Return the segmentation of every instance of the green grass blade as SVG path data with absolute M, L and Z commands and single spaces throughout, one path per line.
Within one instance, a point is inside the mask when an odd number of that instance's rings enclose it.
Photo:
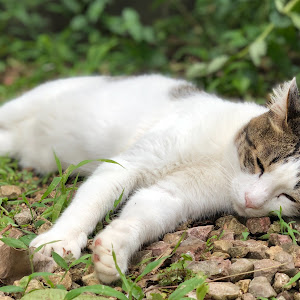
M 19 249 L 28 249 L 28 246 L 23 242 L 21 240 L 9 237 L 4 237 L 0 239 L 3 242 L 7 245 L 14 248 Z
M 46 198 L 57 186 L 61 181 L 62 179 L 62 177 L 56 177 L 52 180 L 51 184 L 50 184 L 45 192 L 42 196 L 40 201 L 38 202 L 40 202 Z
M 6 286 L 0 287 L 0 291 L 6 293 L 13 293 L 24 292 L 24 288 L 18 286 L 10 285 L 8 286 Z
M 52 256 L 54 260 L 59 266 L 65 270 L 69 270 L 69 267 L 67 263 L 64 259 L 63 257 L 62 257 L 57 253 L 53 251 L 52 252 Z
M 292 284 L 300 279 L 300 272 L 299 272 L 294 276 L 292 277 L 288 283 L 284 285 L 284 288 Z
M 54 151 L 54 155 L 56 163 L 59 173 L 60 177 L 62 177 L 62 166 L 60 161 L 55 152 Z
M 169 300 L 177 300 L 183 298 L 186 294 L 195 289 L 199 286 L 203 284 L 205 281 L 204 277 L 198 277 L 198 276 L 184 282 L 180 284 L 174 292 L 169 296 Z
M 87 286 L 71 290 L 71 291 L 67 293 L 64 299 L 65 300 L 71 300 L 78 296 L 79 295 L 84 292 L 89 292 L 101 295 L 103 295 L 111 297 L 116 297 L 117 299 L 124 300 L 128 300 L 128 298 L 122 293 L 108 286 L 102 285 L 94 285 L 92 286 Z
M 58 218 L 62 210 L 67 198 L 68 194 L 61 194 L 58 198 L 56 202 L 53 207 L 52 216 L 52 222 L 55 222 Z
M 129 281 L 127 279 L 125 275 L 126 274 L 123 274 L 117 263 L 115 251 L 114 253 L 114 250 L 112 250 L 112 254 L 115 265 L 115 266 L 126 289 L 126 292 L 129 292 L 131 289 L 131 285 Z
M 170 257 L 170 254 L 169 256 L 165 256 L 159 259 L 149 263 L 145 268 L 141 274 L 136 278 L 135 283 L 142 279 L 143 277 L 149 273 L 155 268 L 156 268 L 157 265 L 162 264 L 160 263 Z

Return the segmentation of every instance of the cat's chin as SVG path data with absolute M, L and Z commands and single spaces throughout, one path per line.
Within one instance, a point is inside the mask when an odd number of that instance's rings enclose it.
M 234 203 L 233 206 L 235 212 L 239 215 L 245 217 L 260 217 L 269 215 L 269 212 L 267 212 L 263 209 L 261 208 L 256 209 L 243 207 L 242 205 Z

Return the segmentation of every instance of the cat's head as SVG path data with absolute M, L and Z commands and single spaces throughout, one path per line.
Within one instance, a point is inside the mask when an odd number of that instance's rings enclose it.
M 233 181 L 232 185 L 235 196 L 233 204 L 234 208 L 240 215 L 249 216 L 258 216 L 267 215 L 270 211 L 277 210 L 282 206 L 283 214 L 291 216 L 296 215 L 300 215 L 300 102 L 299 93 L 295 78 L 290 82 L 285 83 L 280 87 L 276 89 L 271 97 L 272 102 L 269 106 L 269 111 L 259 116 L 254 118 L 243 128 L 239 132 L 235 139 L 235 143 L 239 159 L 240 169 L 237 173 Z

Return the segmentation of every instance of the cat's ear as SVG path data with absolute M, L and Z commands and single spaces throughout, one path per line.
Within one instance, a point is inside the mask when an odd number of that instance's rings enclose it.
M 273 94 L 271 97 L 272 104 L 269 107 L 273 114 L 273 118 L 275 122 L 279 125 L 287 125 L 294 120 L 300 118 L 300 100 L 299 93 L 295 77 L 289 82 L 285 83 L 279 87 L 273 90 Z

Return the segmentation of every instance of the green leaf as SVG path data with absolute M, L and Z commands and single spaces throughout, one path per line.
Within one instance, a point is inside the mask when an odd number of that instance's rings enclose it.
M 263 40 L 258 40 L 256 41 L 250 45 L 249 49 L 249 53 L 251 58 L 253 62 L 256 66 L 260 65 L 261 57 L 265 55 L 267 50 L 267 45 L 265 41 Z
M 289 12 L 289 17 L 290 17 L 293 23 L 296 28 L 300 29 L 300 14 L 299 14 L 295 12 L 291 12 L 290 14 Z
M 200 286 L 205 283 L 205 281 L 204 277 L 200 277 L 198 276 L 184 282 L 180 284 L 174 292 L 169 296 L 169 300 L 175 300 L 180 299 L 186 295 L 186 294 Z
M 74 266 L 79 264 L 80 263 L 87 263 L 89 262 L 91 258 L 91 254 L 87 254 L 85 255 L 84 255 L 78 259 L 72 262 L 69 267 L 70 268 Z
M 92 1 L 88 8 L 87 13 L 86 13 L 88 17 L 91 22 L 97 22 L 103 11 L 105 7 L 110 0 L 95 0 L 93 1 Z
M 132 37 L 134 40 L 138 42 L 142 40 L 142 26 L 140 22 L 138 13 L 133 9 L 131 8 L 125 8 L 122 13 L 123 18 L 125 23 L 125 27 L 127 28 L 128 32 Z
M 116 268 L 124 285 L 125 285 L 125 291 L 128 292 L 131 290 L 131 285 L 129 281 L 126 277 L 125 274 L 123 274 L 117 263 L 115 251 L 114 253 L 114 250 L 112 250 L 112 254 L 115 265 Z
M 87 286 L 76 289 L 73 290 L 67 293 L 64 299 L 65 300 L 69 300 L 73 299 L 79 295 L 84 292 L 89 292 L 97 294 L 102 295 L 113 297 L 116 297 L 117 299 L 124 300 L 128 300 L 128 298 L 122 293 L 108 286 L 100 285 L 94 285 L 92 286 Z
M 208 65 L 206 70 L 206 74 L 210 74 L 214 73 L 222 68 L 229 59 L 230 58 L 226 55 L 222 55 L 213 59 Z
M 159 259 L 149 263 L 145 268 L 141 274 L 136 278 L 135 282 L 137 282 L 143 278 L 141 277 L 143 277 L 149 273 L 150 272 L 163 261 L 170 257 L 170 254 L 169 256 L 165 256 Z
M 23 242 L 21 240 L 9 237 L 4 237 L 0 239 L 3 242 L 7 245 L 14 248 L 19 249 L 28 249 L 28 246 Z
M 47 189 L 41 198 L 42 199 L 38 202 L 40 202 L 46 198 L 57 186 L 61 181 L 62 179 L 62 177 L 55 177 L 52 181 L 50 185 L 49 185 Z
M 52 216 L 52 222 L 55 222 L 58 218 L 60 214 L 67 199 L 68 194 L 61 194 L 57 199 L 57 200 L 53 207 Z
M 300 272 L 299 272 L 294 276 L 292 277 L 288 283 L 283 286 L 286 287 L 292 284 L 300 279 Z
M 60 176 L 61 178 L 62 176 L 62 166 L 60 161 L 55 152 L 54 151 L 54 155 L 56 163 Z
M 66 261 L 57 253 L 53 251 L 52 252 L 52 256 L 54 260 L 59 266 L 65 270 L 69 270 L 69 267 Z
M 20 237 L 19 240 L 23 242 L 25 245 L 29 247 L 30 242 L 38 235 L 34 234 L 30 233 L 32 234 L 28 234 Z
M 205 297 L 209 289 L 209 287 L 207 283 L 205 281 L 204 283 L 197 287 L 196 291 L 196 295 L 198 300 L 203 300 Z
M 60 289 L 54 289 L 50 288 L 52 289 L 42 289 L 33 291 L 29 293 L 28 293 L 21 298 L 21 300 L 40 300 L 44 299 L 51 300 L 61 300 L 64 298 L 67 293 L 67 291 Z
M 18 286 L 10 285 L 8 286 L 6 286 L 0 287 L 0 291 L 2 292 L 9 293 L 13 293 L 24 292 L 24 288 Z

